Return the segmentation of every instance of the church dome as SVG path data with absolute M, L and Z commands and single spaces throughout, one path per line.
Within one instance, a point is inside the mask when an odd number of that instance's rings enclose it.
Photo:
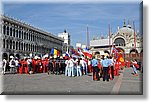
M 125 26 L 121 28 L 117 31 L 117 35 L 120 34 L 118 35 L 122 35 L 126 37 L 127 36 L 132 37 L 130 36 L 134 35 L 134 31 L 131 27 L 131 25 L 127 25 L 129 26 Z

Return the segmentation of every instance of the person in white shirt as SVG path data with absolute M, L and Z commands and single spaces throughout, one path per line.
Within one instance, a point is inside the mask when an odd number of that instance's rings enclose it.
M 31 74 L 32 68 L 32 60 L 29 56 L 27 60 L 28 66 L 28 70 L 29 74 Z
M 11 73 L 15 74 L 16 72 L 15 68 L 16 64 L 13 56 L 10 56 L 10 60 L 9 64 L 10 68 L 10 73 Z
M 3 69 L 2 73 L 5 75 L 6 68 L 7 62 L 7 61 L 4 57 L 3 62 Z
M 85 66 L 84 62 L 82 58 L 80 58 L 81 70 L 82 74 L 84 74 Z
M 108 60 L 109 60 L 110 67 L 112 78 L 113 80 L 114 78 L 114 61 L 112 57 L 110 55 Z
M 69 71 L 68 68 L 69 65 L 68 60 L 69 60 L 68 58 L 65 62 L 66 66 L 65 71 L 65 76 L 68 76 Z
M 68 61 L 68 72 L 69 70 L 68 76 L 74 76 L 72 77 L 76 76 L 74 74 L 74 59 L 73 61 L 72 56 Z
M 81 69 L 82 73 L 88 75 L 87 63 L 86 62 L 83 58 L 80 58 Z
M 16 73 L 19 69 L 19 60 L 16 56 L 15 61 L 15 67 Z

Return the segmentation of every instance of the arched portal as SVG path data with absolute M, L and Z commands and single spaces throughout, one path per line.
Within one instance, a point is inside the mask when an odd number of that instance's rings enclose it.
M 125 40 L 122 38 L 116 38 L 114 42 L 116 46 L 125 46 Z
M 101 53 L 98 51 L 94 53 L 96 54 L 94 55 L 99 54 Z
M 19 59 L 20 59 L 20 55 L 18 54 L 14 55 Z
M 8 59 L 8 54 L 7 53 L 3 53 L 2 58 L 3 59 L 9 60 Z
M 138 51 L 136 49 L 132 49 L 131 51 L 130 49 L 130 54 L 138 54 Z
M 109 51 L 105 50 L 104 53 L 110 54 Z
M 138 56 L 138 51 L 135 49 L 131 49 L 130 52 L 130 57 L 135 58 Z

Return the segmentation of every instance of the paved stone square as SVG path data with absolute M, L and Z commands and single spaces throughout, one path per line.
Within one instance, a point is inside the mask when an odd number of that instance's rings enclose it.
M 46 73 L 34 74 L 30 75 L 26 74 L 7 74 L 3 76 L 3 81 L 4 79 L 3 86 L 3 90 L 4 90 L 2 94 L 47 94 L 96 94 L 94 95 L 99 94 L 141 94 L 143 93 L 142 88 L 143 90 L 142 81 L 142 75 L 139 71 L 139 76 L 134 76 L 130 73 L 132 73 L 132 68 L 126 68 L 122 71 L 120 71 L 120 76 L 115 77 L 115 79 L 108 82 L 107 81 L 103 82 L 102 79 L 99 81 L 94 81 L 92 80 L 92 76 L 86 76 L 86 75 L 79 77 L 70 77 L 62 75 L 49 75 Z

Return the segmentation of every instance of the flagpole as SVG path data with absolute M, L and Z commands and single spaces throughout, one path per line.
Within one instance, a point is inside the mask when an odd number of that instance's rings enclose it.
M 87 47 L 89 47 L 89 35 L 88 28 L 88 24 L 87 27 L 87 32 L 86 30 L 87 34 Z
M 109 35 L 109 42 L 110 54 L 111 52 L 110 41 L 110 24 L 108 24 L 109 32 L 108 31 Z
M 134 21 L 133 21 L 134 33 L 134 47 L 136 51 L 136 39 L 135 26 Z

